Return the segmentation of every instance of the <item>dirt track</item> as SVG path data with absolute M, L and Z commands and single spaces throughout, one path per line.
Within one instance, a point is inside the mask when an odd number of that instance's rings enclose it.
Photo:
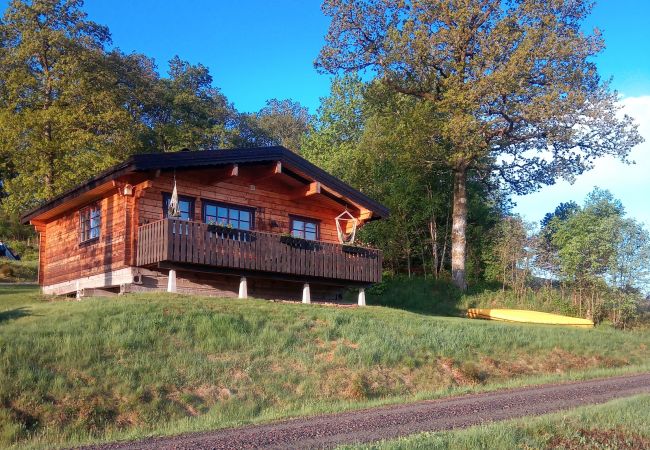
M 650 374 L 638 375 L 515 389 L 429 401 L 398 405 L 297 419 L 287 421 L 164 438 L 152 438 L 141 441 L 116 443 L 91 448 L 104 449 L 134 449 L 153 448 L 176 449 L 306 448 L 328 448 L 345 443 L 367 442 L 412 434 L 425 431 L 435 431 L 466 427 L 483 423 L 533 415 L 538 415 L 588 404 L 602 403 L 612 399 L 642 393 L 650 393 Z

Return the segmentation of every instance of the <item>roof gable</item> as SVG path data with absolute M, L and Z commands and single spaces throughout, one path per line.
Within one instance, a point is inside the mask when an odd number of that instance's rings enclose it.
M 46 202 L 21 216 L 21 221 L 25 223 L 50 210 L 62 205 L 68 201 L 93 190 L 104 184 L 125 175 L 133 173 L 190 168 L 215 167 L 235 163 L 239 164 L 272 162 L 277 161 L 294 171 L 321 184 L 372 212 L 374 219 L 387 217 L 389 213 L 388 209 L 384 206 L 303 158 L 287 149 L 280 146 L 269 147 L 247 148 L 204 151 L 185 151 L 169 153 L 151 153 L 134 155 L 122 163 L 112 167 L 72 189 Z

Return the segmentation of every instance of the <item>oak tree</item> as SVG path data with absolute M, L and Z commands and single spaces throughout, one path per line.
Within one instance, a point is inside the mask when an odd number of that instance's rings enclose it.
M 430 138 L 431 146 L 423 163 L 447 166 L 453 175 L 452 278 L 459 287 L 466 288 L 465 274 L 468 176 L 498 176 L 518 194 L 531 192 L 560 178 L 572 181 L 575 176 L 591 168 L 595 159 L 604 155 L 612 155 L 625 161 L 631 148 L 642 140 L 631 118 L 621 114 L 617 94 L 599 76 L 592 58 L 605 47 L 600 32 L 584 33 L 581 27 L 591 8 L 591 1 L 584 0 L 324 0 L 323 12 L 332 18 L 324 45 L 316 62 L 317 67 L 329 72 L 368 70 L 394 91 L 414 97 L 430 105 L 432 114 L 444 123 Z

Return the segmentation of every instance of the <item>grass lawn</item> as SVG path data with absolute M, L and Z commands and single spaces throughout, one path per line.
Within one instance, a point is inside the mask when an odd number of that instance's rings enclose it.
M 464 430 L 435 433 L 425 433 L 370 445 L 338 447 L 341 449 L 375 449 L 379 450 L 400 449 L 406 450 L 427 449 L 534 449 L 558 448 L 578 450 L 589 449 L 637 449 L 650 448 L 650 423 L 647 419 L 650 412 L 650 395 L 643 395 L 609 402 L 605 404 L 578 408 L 574 410 L 531 418 L 513 420 L 469 428 Z
M 0 446 L 43 447 L 201 430 L 386 403 L 445 396 L 450 394 L 549 381 L 649 370 L 650 333 L 618 330 L 602 327 L 591 330 L 507 324 L 450 317 L 439 317 L 383 307 L 341 308 L 271 302 L 153 294 L 94 299 L 49 301 L 38 294 L 36 288 L 0 286 Z

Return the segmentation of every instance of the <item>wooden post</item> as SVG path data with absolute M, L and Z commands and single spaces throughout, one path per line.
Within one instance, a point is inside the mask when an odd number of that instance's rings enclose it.
M 247 289 L 247 281 L 246 277 L 241 277 L 240 280 L 239 289 L 239 293 L 238 298 L 242 299 L 244 298 L 248 298 Z
M 302 303 L 307 304 L 311 303 L 310 291 L 310 287 L 308 283 L 303 284 Z
M 168 281 L 167 292 L 174 293 L 176 292 L 176 272 L 174 269 L 170 269 L 168 275 Z
M 363 288 L 359 288 L 358 299 L 358 306 L 366 306 L 365 289 L 365 288 L 361 287 Z

